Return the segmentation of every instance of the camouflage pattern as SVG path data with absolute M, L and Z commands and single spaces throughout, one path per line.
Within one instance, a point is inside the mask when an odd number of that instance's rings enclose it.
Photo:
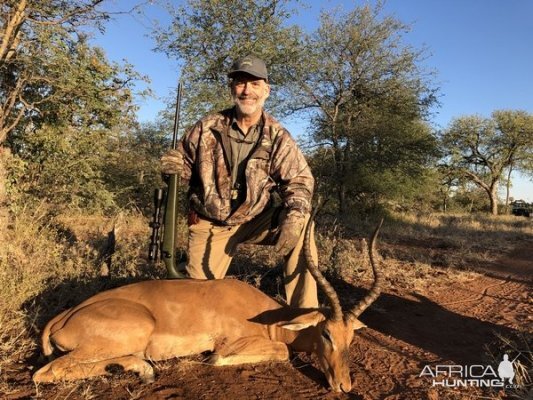
M 182 173 L 182 182 L 189 185 L 190 206 L 201 215 L 215 221 L 228 225 L 239 225 L 251 220 L 263 211 L 270 201 L 271 191 L 277 189 L 288 211 L 288 218 L 299 219 L 310 212 L 314 185 L 314 180 L 309 167 L 302 153 L 288 131 L 268 113 L 263 112 L 264 126 L 257 146 L 251 154 L 246 170 L 246 200 L 232 213 L 231 207 L 231 173 L 230 169 L 231 149 L 227 134 L 231 124 L 232 108 L 208 116 L 196 123 L 178 144 L 178 150 L 184 155 L 184 167 Z
M 291 252 L 295 247 L 303 231 L 305 223 L 305 218 L 296 218 L 289 216 L 284 219 L 279 229 L 279 236 L 276 243 L 274 251 L 278 254 L 285 256 Z

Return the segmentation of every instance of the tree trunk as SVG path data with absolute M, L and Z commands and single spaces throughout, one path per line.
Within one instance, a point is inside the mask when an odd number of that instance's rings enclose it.
M 493 177 L 491 181 L 490 186 L 485 183 L 480 177 L 470 172 L 466 171 L 466 176 L 487 193 L 489 197 L 490 203 L 491 215 L 498 215 L 498 200 L 497 195 L 499 180 L 499 178 L 503 172 L 503 169 L 499 174 L 494 177 L 496 175 L 492 175 Z
M 332 145 L 333 149 L 335 167 L 337 199 L 339 203 L 338 207 L 339 207 L 338 211 L 339 215 L 344 215 L 346 208 L 346 200 L 345 196 L 346 190 L 344 180 L 344 170 L 343 166 L 344 162 L 343 157 L 343 152 L 338 141 L 335 138 Z M 334 138 L 336 137 L 336 132 L 334 127 L 332 133 Z
M 498 216 L 498 207 L 497 190 L 498 186 L 496 181 L 491 187 L 489 192 L 490 202 L 491 214 L 496 216 L 497 214 Z
M 510 192 L 511 180 L 511 176 L 513 168 L 512 163 L 509 167 L 508 175 L 506 185 L 506 190 L 505 209 L 505 213 L 508 214 L 509 214 L 509 204 Z

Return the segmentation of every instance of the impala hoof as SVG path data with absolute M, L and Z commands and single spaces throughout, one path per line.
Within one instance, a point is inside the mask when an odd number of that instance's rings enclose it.
M 219 354 L 213 353 L 208 357 L 206 361 L 208 364 L 215 365 L 221 365 L 220 363 L 222 359 L 222 358 Z
M 46 367 L 43 367 L 33 374 L 32 379 L 34 383 L 50 383 L 54 381 L 55 377 L 51 371 L 51 369 Z

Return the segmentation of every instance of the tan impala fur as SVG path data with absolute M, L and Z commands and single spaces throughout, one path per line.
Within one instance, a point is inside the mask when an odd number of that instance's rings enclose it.
M 77 379 L 108 374 L 114 364 L 135 372 L 146 382 L 154 381 L 154 372 L 149 362 L 213 351 L 210 361 L 213 365 L 227 365 L 288 360 L 290 351 L 315 353 L 332 390 L 347 392 L 351 390 L 349 363 L 349 347 L 354 335 L 354 330 L 364 326 L 357 318 L 379 294 L 379 278 L 372 253 L 375 243 L 377 229 L 371 241 L 370 259 L 376 279 L 370 294 L 348 313 L 343 314 L 336 293 L 322 276 L 310 258 L 308 245 L 305 245 L 309 268 L 328 297 L 333 310 L 296 309 L 278 302 L 248 284 L 234 279 L 214 280 L 157 280 L 141 282 L 102 292 L 86 300 L 79 305 L 63 312 L 48 322 L 42 335 L 43 354 L 50 356 L 55 348 L 66 353 L 38 370 L 33 377 L 34 382 L 48 382 Z M 308 227 L 306 243 L 310 231 Z

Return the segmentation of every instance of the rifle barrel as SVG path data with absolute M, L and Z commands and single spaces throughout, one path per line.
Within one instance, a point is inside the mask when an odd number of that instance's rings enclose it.
M 180 81 L 178 84 L 177 91 L 177 95 L 175 112 L 174 121 L 173 135 L 172 144 L 172 149 L 176 149 L 179 127 L 180 114 L 181 106 L 182 88 L 182 84 Z
M 178 174 L 169 175 L 167 192 L 165 202 L 165 210 L 163 236 L 161 251 L 162 257 L 167 269 L 167 274 L 169 278 L 178 278 L 184 276 L 176 268 L 177 255 L 176 252 L 176 222 L 178 210 L 178 188 L 180 183 Z M 175 113 L 172 148 L 176 149 L 178 136 L 181 102 L 182 85 L 180 81 L 177 90 L 176 109 Z

